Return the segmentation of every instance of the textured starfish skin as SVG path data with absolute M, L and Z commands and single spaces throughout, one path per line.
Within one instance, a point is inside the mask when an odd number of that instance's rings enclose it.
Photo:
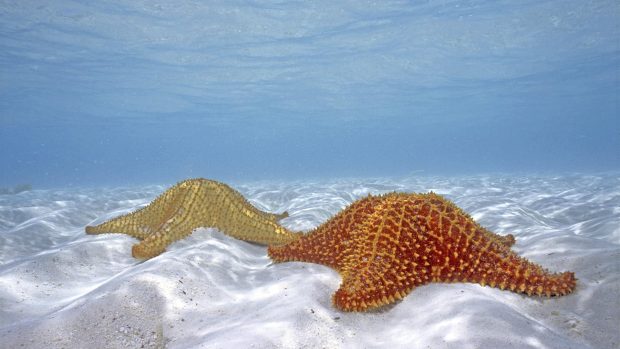
M 486 230 L 451 202 L 436 194 L 404 194 L 393 193 L 381 196 L 369 196 L 357 201 L 325 223 L 303 237 L 284 246 L 269 246 L 268 254 L 275 262 L 296 261 L 311 262 L 328 266 L 338 271 L 344 280 L 332 299 L 336 307 L 346 311 L 363 311 L 391 303 L 404 297 L 416 287 L 432 282 L 472 282 L 531 295 L 558 296 L 570 293 L 575 288 L 576 280 L 572 272 L 553 274 L 509 250 L 515 240 L 512 235 L 502 237 Z
M 143 241 L 131 247 L 134 258 L 147 259 L 163 253 L 169 244 L 187 236 L 197 227 L 213 227 L 235 238 L 270 245 L 284 244 L 296 240 L 301 234 L 291 232 L 279 225 L 277 221 L 288 216 L 286 212 L 279 215 L 260 211 L 253 206 L 239 193 L 225 184 L 205 179 L 190 179 L 179 183 L 169 189 L 147 206 L 134 212 L 113 219 L 96 226 L 89 226 L 85 228 L 87 234 L 114 233 L 124 233 Z

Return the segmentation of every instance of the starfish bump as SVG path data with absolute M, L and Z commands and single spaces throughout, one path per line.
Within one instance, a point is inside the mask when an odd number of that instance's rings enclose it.
M 269 245 L 283 244 L 296 240 L 300 234 L 291 232 L 279 225 L 277 221 L 288 216 L 286 212 L 282 214 L 274 214 L 261 211 L 252 206 L 242 195 L 227 185 L 216 181 L 204 179 L 190 179 L 181 182 L 170 188 L 147 206 L 136 211 L 113 219 L 96 226 L 87 226 L 85 230 L 89 234 L 112 233 L 121 233 L 130 235 L 142 241 L 132 246 L 132 254 L 135 258 L 147 259 L 162 253 L 169 244 L 190 234 L 195 229 L 201 227 L 214 227 L 231 236 L 243 240 Z
M 298 261 L 317 263 L 328 266 L 338 271 L 343 281 L 333 297 L 334 306 L 346 311 L 363 311 L 391 303 L 404 297 L 416 287 L 433 282 L 472 282 L 531 295 L 558 296 L 570 293 L 575 288 L 576 280 L 572 272 L 553 274 L 514 253 L 509 247 L 516 241 L 512 235 L 502 237 L 483 228 L 453 203 L 436 194 L 412 194 L 393 193 L 380 196 L 369 196 L 357 201 L 311 232 L 297 240 L 282 246 L 269 246 L 268 254 L 275 262 Z

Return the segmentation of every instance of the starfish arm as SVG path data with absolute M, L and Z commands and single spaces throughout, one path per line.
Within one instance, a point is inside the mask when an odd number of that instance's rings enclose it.
M 380 200 L 377 197 L 369 196 L 357 201 L 320 226 L 308 233 L 304 235 L 298 240 L 283 246 L 270 246 L 267 253 L 274 262 L 280 262 L 295 261 L 315 263 L 325 265 L 339 271 L 343 268 L 343 258 L 351 251 L 347 252 L 355 243 L 354 235 L 359 227 L 364 225 L 366 218 Z
M 273 221 L 273 222 L 277 222 L 288 217 L 289 217 L 289 215 L 288 211 L 283 212 L 278 214 L 279 213 L 271 213 L 262 211 L 258 211 L 261 212 L 263 214 L 265 219 Z
M 436 211 L 438 219 L 434 224 L 445 232 L 449 231 L 449 226 L 455 225 L 470 230 L 478 230 L 483 236 L 485 238 L 503 245 L 506 247 L 511 247 L 515 242 L 515 237 L 511 234 L 502 236 L 492 232 L 480 225 L 468 214 L 451 201 L 440 195 L 431 192 L 426 195 L 426 200 L 431 208 Z
M 331 244 L 333 240 L 329 239 L 331 234 L 326 231 L 320 233 L 302 235 L 299 239 L 288 244 L 277 246 L 271 245 L 268 249 L 268 256 L 275 262 L 287 262 L 291 261 L 308 262 L 320 264 L 339 270 L 341 266 L 341 259 L 344 246 Z
M 332 298 L 333 304 L 338 308 L 344 311 L 365 311 L 393 303 L 405 297 L 416 287 L 425 283 L 423 282 L 424 274 L 420 276 L 414 275 L 410 278 L 401 278 L 396 274 L 374 273 L 368 271 L 360 273 L 352 273 L 344 277 L 340 287 L 334 294 Z
M 180 206 L 180 202 L 184 199 L 187 194 L 187 186 L 186 181 L 178 184 L 169 189 L 158 197 L 148 205 L 130 213 L 112 219 L 96 226 L 87 226 L 85 230 L 87 234 L 118 233 L 126 234 L 136 238 L 142 240 L 160 229 L 163 222 L 167 221 L 177 213 L 175 210 Z
M 505 246 L 509 248 L 513 246 L 514 245 L 516 241 L 514 236 L 511 234 L 507 234 L 509 235 L 500 236 L 498 235 L 499 242 Z
M 489 250 L 479 254 L 472 266 L 474 266 L 461 276 L 465 281 L 478 283 L 484 286 L 486 285 L 502 289 L 507 289 L 512 291 L 529 295 L 546 296 L 559 296 L 568 294 L 572 292 L 576 286 L 576 279 L 573 272 L 552 273 L 538 265 L 520 257 L 510 250 L 507 254 L 505 251 Z
M 484 238 L 485 238 L 506 248 L 512 247 L 516 241 L 512 234 L 503 235 L 503 236 L 492 232 L 481 226 L 472 219 L 470 220 L 475 224 L 476 230 L 483 234 Z
M 218 193 L 215 195 L 225 195 L 228 201 L 233 203 L 240 208 L 247 208 L 252 214 L 257 216 L 261 219 L 271 221 L 275 223 L 290 216 L 287 211 L 280 213 L 276 213 L 266 212 L 258 209 L 247 201 L 247 199 L 240 193 L 224 183 L 203 179 L 197 179 L 196 181 L 200 181 L 200 185 L 205 188 L 214 189 Z
M 136 244 L 131 247 L 131 255 L 137 259 L 147 259 L 152 258 L 164 252 L 169 245 L 176 240 L 180 239 L 183 237 L 176 238 L 174 235 L 166 234 L 166 232 L 157 232 L 150 235 L 145 239 Z M 186 236 L 192 233 L 190 232 L 178 232 L 176 236 Z
M 121 216 L 114 219 L 95 226 L 85 226 L 85 233 L 92 235 L 112 233 L 119 233 L 128 235 L 140 240 L 144 239 L 152 233 L 152 229 L 146 223 L 140 224 L 137 220 L 130 223 L 122 222 L 127 216 Z
M 403 197 L 398 194 L 390 194 L 385 197 L 393 200 L 375 206 L 375 211 L 366 218 L 357 231 L 353 232 L 355 244 L 347 254 L 343 263 L 344 267 L 342 272 L 343 280 L 342 285 L 333 297 L 333 302 L 336 307 L 346 311 L 365 311 L 369 309 L 389 304 L 401 299 L 411 292 L 414 288 L 430 281 L 430 265 L 418 253 L 420 227 L 416 225 L 415 217 L 407 212 L 408 206 L 402 204 Z
M 428 268 L 414 262 L 409 258 L 403 258 L 408 249 L 404 247 L 397 247 L 394 253 L 376 251 L 361 251 L 357 254 L 351 254 L 344 260 L 345 267 L 341 273 L 343 282 L 332 298 L 333 304 L 338 308 L 345 311 L 365 311 L 393 303 L 405 297 L 416 287 L 428 283 L 430 279 Z
M 164 252 L 168 245 L 175 241 L 187 236 L 191 234 L 193 230 L 186 227 L 182 229 L 176 226 L 174 234 L 171 230 L 164 230 L 153 233 L 140 242 L 132 246 L 132 256 L 137 259 L 149 259 L 158 255 Z
M 523 293 L 549 296 L 569 294 L 574 289 L 576 281 L 573 273 L 553 274 L 517 255 L 509 249 L 514 242 L 513 235 L 501 236 L 493 233 L 482 227 L 469 216 L 447 200 L 438 200 L 438 196 L 431 193 L 429 213 L 418 220 L 427 232 L 422 238 L 424 242 L 417 254 L 423 255 L 430 267 L 431 281 L 438 282 L 473 282 Z

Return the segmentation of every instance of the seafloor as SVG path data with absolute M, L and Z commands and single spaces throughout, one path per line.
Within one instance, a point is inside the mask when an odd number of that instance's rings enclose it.
M 230 183 L 258 207 L 277 212 L 288 210 L 291 216 L 282 223 L 293 230 L 310 230 L 361 196 L 392 191 L 426 192 L 432 190 L 453 200 L 483 225 L 500 234 L 513 233 L 518 241 L 513 250 L 553 271 L 573 270 L 579 280 L 575 293 L 559 298 L 530 297 L 474 284 L 435 284 L 419 287 L 397 304 L 369 313 L 342 313 L 331 306 L 331 295 L 341 282 L 337 273 L 323 266 L 303 263 L 271 264 L 264 247 L 229 238 L 212 229 L 198 229 L 192 236 L 169 247 L 168 252 L 141 264 L 129 254 L 135 239 L 122 235 L 85 236 L 84 227 L 143 206 L 164 190 L 164 186 L 38 190 L 0 196 L 0 348 L 163 348 L 374 348 L 618 348 L 620 341 L 620 180 L 619 174 L 543 176 L 482 176 L 462 178 L 414 177 L 395 179 L 353 179 L 287 182 Z

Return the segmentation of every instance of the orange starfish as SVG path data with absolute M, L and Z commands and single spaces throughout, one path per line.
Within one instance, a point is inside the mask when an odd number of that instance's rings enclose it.
M 296 261 L 312 262 L 328 266 L 338 271 L 342 277 L 342 284 L 333 297 L 333 303 L 339 308 L 346 311 L 362 311 L 388 304 L 404 297 L 416 287 L 431 282 L 472 282 L 531 295 L 558 296 L 570 293 L 577 284 L 573 272 L 553 274 L 509 250 L 515 239 L 512 235 L 502 237 L 485 229 L 451 202 L 436 194 L 406 194 L 392 193 L 381 196 L 369 196 L 354 203 L 331 219 L 303 237 L 286 245 L 269 247 L 268 254 L 275 262 Z

